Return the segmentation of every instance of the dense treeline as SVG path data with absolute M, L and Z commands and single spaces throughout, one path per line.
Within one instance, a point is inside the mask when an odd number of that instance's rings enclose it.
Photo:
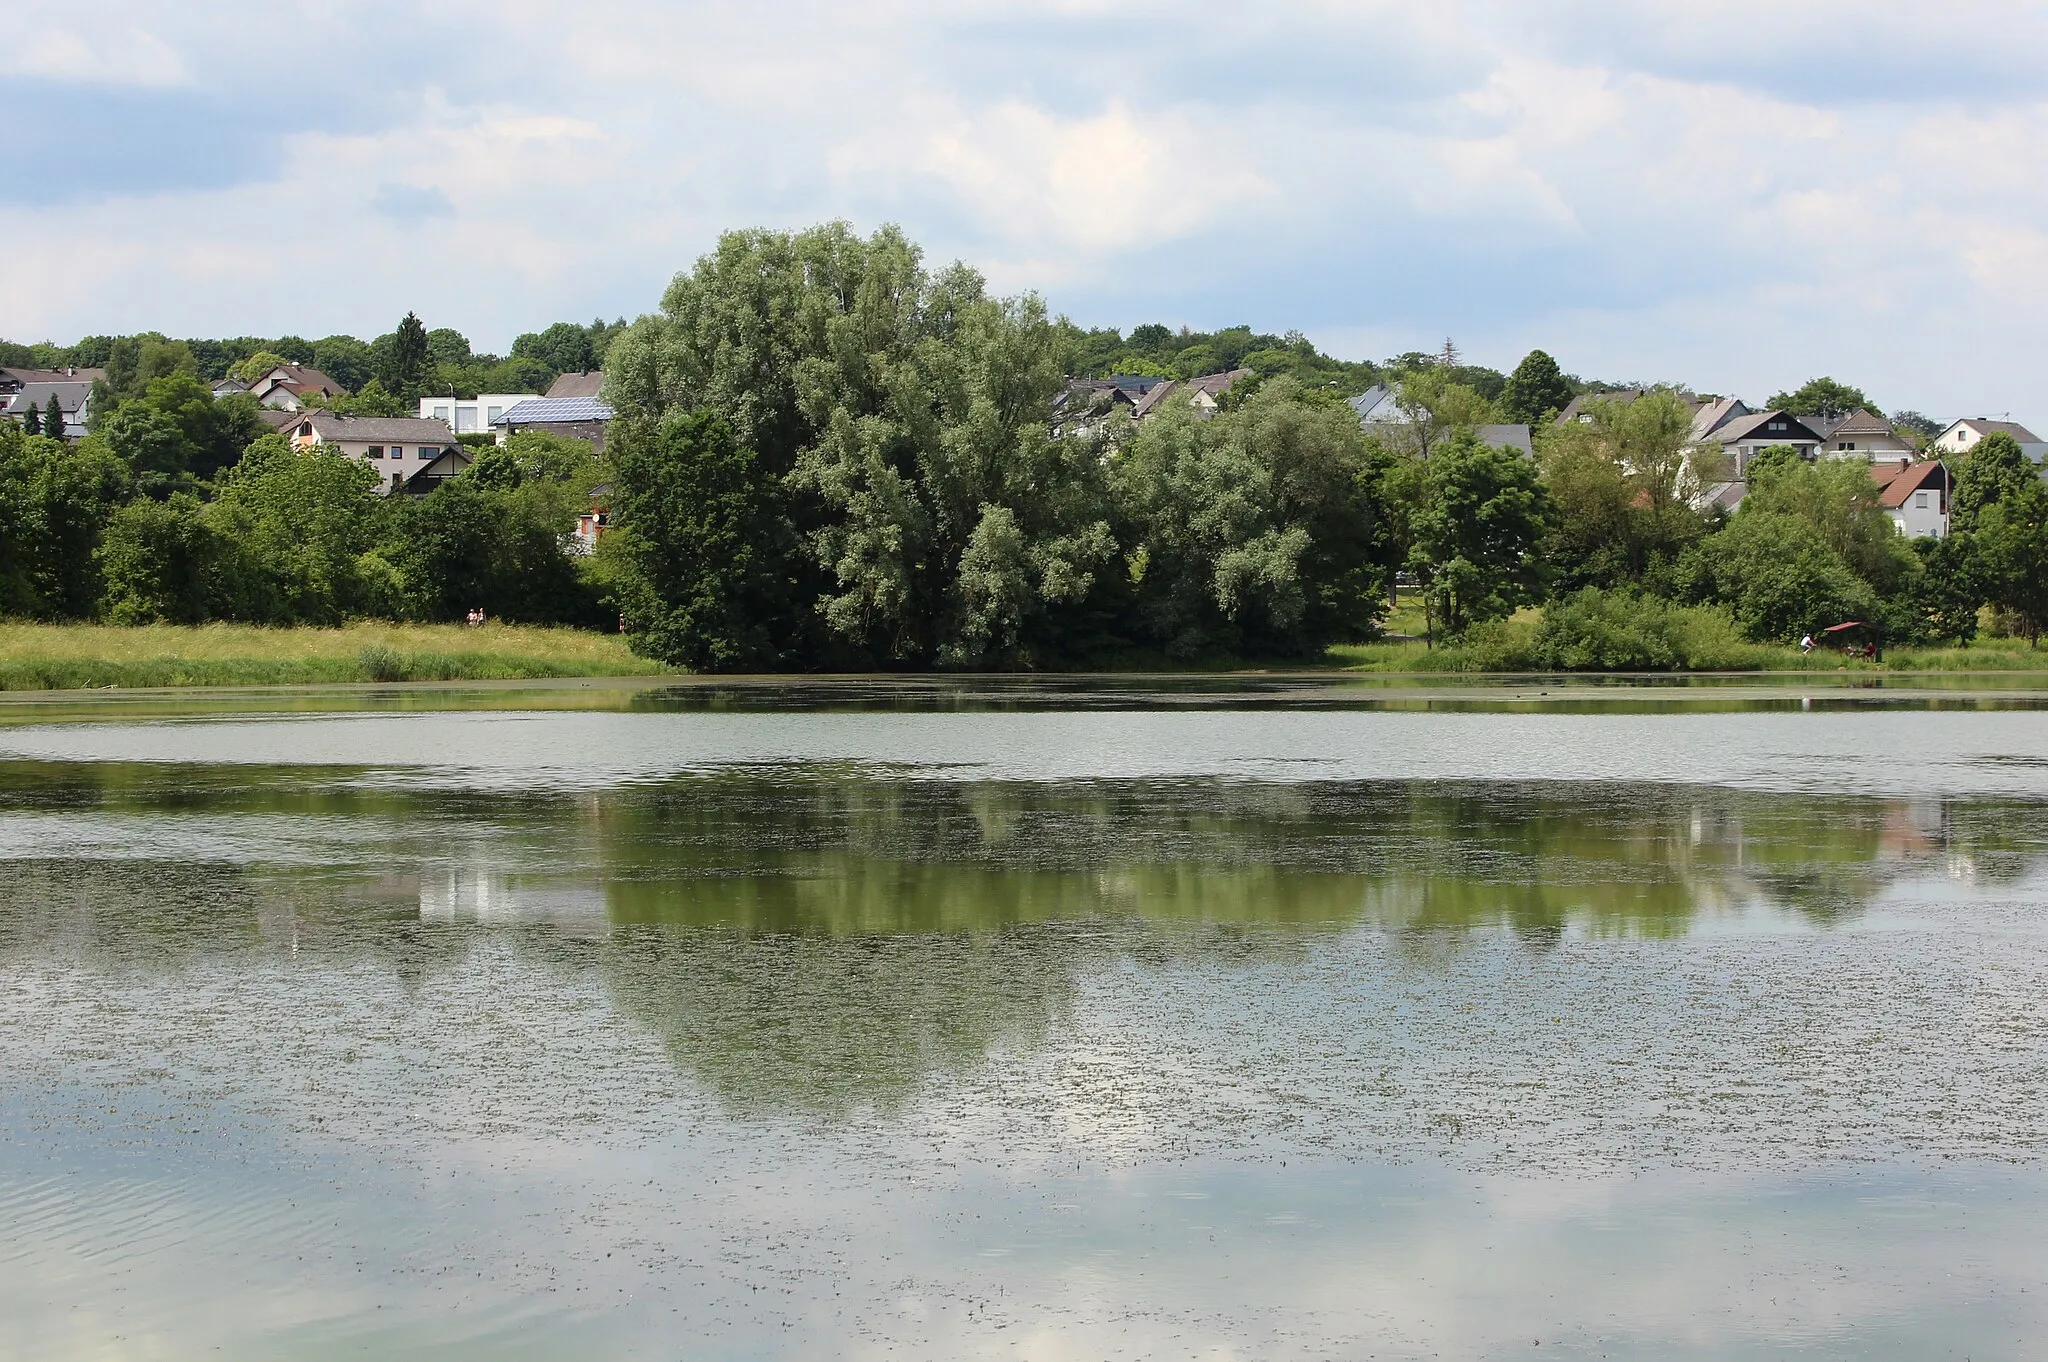
M 966 266 L 926 271 L 916 248 L 892 229 L 863 240 L 839 224 L 796 234 L 732 233 L 615 342 L 607 366 L 619 483 L 611 581 L 643 651 L 703 669 L 1076 666 L 1142 658 L 1304 657 L 1381 631 L 1399 578 L 1413 580 L 1433 639 L 1469 639 L 1529 604 L 1555 601 L 1539 647 L 1546 666 L 1679 666 L 1742 638 L 1783 644 L 1842 619 L 1879 623 L 1893 642 L 1969 639 L 1987 602 L 2019 633 L 2038 632 L 2045 492 L 2011 441 L 1990 440 L 1963 467 L 1953 539 L 1909 541 L 1896 534 L 1866 465 L 1770 452 L 1750 471 L 1751 495 L 1735 515 L 1699 510 L 1703 488 L 1727 472 L 1689 442 L 1692 405 L 1672 389 L 1590 405 L 1585 422 L 1548 420 L 1586 387 L 1538 351 L 1507 375 L 1463 365 L 1452 347 L 1375 366 L 1328 361 L 1302 339 L 1250 333 L 1084 332 L 1050 318 L 1035 298 L 996 299 Z M 1194 374 L 1252 368 L 1212 418 L 1171 402 L 1140 425 L 1053 437 L 1045 416 L 1069 374 Z M 1393 385 L 1405 421 L 1369 436 L 1341 398 L 1373 381 Z M 1538 427 L 1536 460 L 1480 443 L 1474 428 L 1507 418 Z M 1795 411 L 1864 399 L 1853 388 L 1820 379 L 1783 399 Z
M 163 405 L 182 391 L 177 379 L 159 379 L 76 445 L 0 424 L 0 615 L 52 621 L 96 619 L 119 624 L 220 621 L 328 625 L 359 617 L 442 621 L 458 619 L 475 607 L 514 622 L 603 624 L 605 589 L 589 563 L 563 553 L 563 540 L 602 474 L 584 443 L 527 432 L 482 455 L 466 474 L 419 498 L 383 496 L 374 470 L 331 449 L 296 451 L 276 433 L 257 436 L 225 466 L 202 477 L 198 448 Z
M 0 427 L 0 613 L 54 620 L 332 623 L 351 618 L 453 619 L 476 607 L 511 621 L 626 624 L 642 654 L 702 669 L 1045 668 L 1317 657 L 1330 645 L 1379 637 L 1396 605 L 1420 604 L 1419 633 L 1509 665 L 1603 668 L 1704 666 L 1847 619 L 1878 622 L 1891 642 L 1968 641 L 1982 623 L 2033 639 L 2048 616 L 2048 489 L 2015 443 L 1993 435 L 1959 461 L 1949 539 L 1898 536 L 1865 464 L 1768 451 L 1753 462 L 1739 511 L 1701 510 L 1719 456 L 1690 444 L 1691 401 L 1663 387 L 1583 405 L 1584 421 L 1549 420 L 1588 387 L 1539 350 L 1506 374 L 1464 363 L 1453 348 L 1366 365 L 1330 360 L 1297 334 L 1082 331 L 1027 298 L 998 298 L 963 264 L 933 271 L 893 228 L 863 239 L 837 224 L 800 233 L 736 232 L 669 287 L 658 311 L 627 326 L 562 324 L 520 339 L 513 358 L 552 369 L 603 367 L 616 416 L 602 462 L 582 443 L 524 434 L 423 498 L 383 497 L 368 469 L 332 451 L 296 451 L 266 430 L 248 396 L 212 397 L 209 368 L 302 356 L 324 366 L 320 342 L 225 342 L 203 362 L 195 344 L 141 336 L 28 359 L 102 363 L 108 373 L 89 436 L 74 444 Z M 1246 369 L 1212 415 L 1170 400 L 1142 422 L 1105 421 L 1085 435 L 1053 433 L 1052 404 L 1076 374 L 1196 375 Z M 395 406 L 430 374 L 487 360 L 412 317 L 329 370 Z M 1819 378 L 1771 405 L 1834 414 L 1870 405 L 1856 388 Z M 567 552 L 574 517 L 601 487 L 615 527 L 592 557 Z M 1393 389 L 1400 421 L 1365 428 L 1345 399 L 1374 383 Z M 1536 428 L 1535 458 L 1484 444 L 1477 428 L 1505 419 Z M 1510 620 L 1542 604 L 1541 625 Z

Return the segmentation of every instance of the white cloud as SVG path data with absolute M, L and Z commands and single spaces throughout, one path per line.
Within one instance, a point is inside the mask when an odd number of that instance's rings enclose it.
M 285 106 L 299 119 L 265 134 L 275 150 L 183 190 L 113 177 L 96 200 L 0 210 L 0 226 L 34 283 L 10 298 L 11 329 L 60 336 L 148 325 L 175 331 L 376 330 L 414 306 L 494 347 L 557 316 L 640 311 L 727 226 L 898 221 L 938 259 L 966 258 L 1006 289 L 1037 287 L 1081 321 L 1252 322 L 1404 350 L 1454 333 L 1473 356 L 1505 366 L 1539 342 L 1581 373 L 1675 378 L 1756 395 L 1832 370 L 1901 407 L 2024 406 L 2035 308 L 2048 293 L 2048 76 L 2048 17 L 1968 0 L 1940 8 L 1825 0 L 1794 7 L 1739 0 L 1712 15 L 1669 1 L 1565 0 L 1542 7 L 1467 0 L 1426 10 L 1317 0 L 1247 14 L 1223 4 L 882 0 L 864 7 L 593 0 L 572 24 L 539 0 L 329 7 L 289 0 L 278 22 L 317 35 L 347 87 L 296 89 L 280 107 L 275 46 L 238 40 L 240 11 L 203 0 L 164 38 L 149 7 L 120 0 L 73 8 L 29 0 L 28 41 L 10 49 L 8 72 L 217 100 L 223 132 L 246 138 Z M 265 292 L 282 257 L 303 262 L 287 297 Z
M 33 77 L 62 82 L 162 88 L 190 85 L 194 79 L 182 56 L 149 31 L 139 27 L 93 32 L 90 37 L 68 28 L 46 29 L 9 25 L 21 36 L 0 50 L 0 72 L 17 77 Z

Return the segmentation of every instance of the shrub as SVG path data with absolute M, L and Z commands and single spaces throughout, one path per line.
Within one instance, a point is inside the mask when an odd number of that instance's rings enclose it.
M 1588 588 L 1547 607 L 1531 648 L 1540 668 L 1571 671 L 1644 671 L 1748 669 L 1762 665 L 1758 650 L 1745 644 L 1731 615 L 1718 607 L 1685 607 L 1635 591 Z

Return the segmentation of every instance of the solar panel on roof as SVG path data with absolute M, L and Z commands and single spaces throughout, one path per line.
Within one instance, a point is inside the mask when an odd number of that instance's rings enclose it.
M 501 415 L 499 424 L 531 424 L 588 421 L 609 421 L 613 415 L 612 409 L 600 399 L 592 397 L 527 399 L 516 404 Z

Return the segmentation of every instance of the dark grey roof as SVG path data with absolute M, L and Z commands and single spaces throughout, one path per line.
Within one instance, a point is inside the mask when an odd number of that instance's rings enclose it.
M 549 397 L 522 401 L 505 411 L 493 425 L 530 425 L 609 421 L 613 416 L 613 410 L 598 397 L 559 398 Z
M 1482 444 L 1495 448 L 1514 450 L 1527 455 L 1533 455 L 1533 445 L 1530 427 L 1525 424 L 1484 424 L 1474 428 L 1475 435 Z
M 547 399 L 594 398 L 600 395 L 603 378 L 603 371 L 581 371 L 561 374 L 556 378 L 546 394 Z
M 1710 438 L 1718 443 L 1730 444 L 1754 438 L 1766 439 L 1774 443 L 1817 442 L 1822 438 L 1800 419 L 1781 411 L 1768 411 L 1737 418 L 1711 433 Z M 1785 422 L 1788 429 L 1781 431 L 1772 431 L 1767 428 L 1772 422 Z
M 454 433 L 446 422 L 431 419 L 345 416 L 319 411 L 296 412 L 297 421 L 287 424 L 298 425 L 311 423 L 316 437 L 325 442 L 346 440 L 384 443 L 452 445 L 456 443 Z
M 91 381 L 68 380 L 61 382 L 28 382 L 17 392 L 0 398 L 0 409 L 10 413 L 23 412 L 28 404 L 32 403 L 39 408 L 46 408 L 51 394 L 57 395 L 62 410 L 75 413 L 90 396 L 92 388 Z

